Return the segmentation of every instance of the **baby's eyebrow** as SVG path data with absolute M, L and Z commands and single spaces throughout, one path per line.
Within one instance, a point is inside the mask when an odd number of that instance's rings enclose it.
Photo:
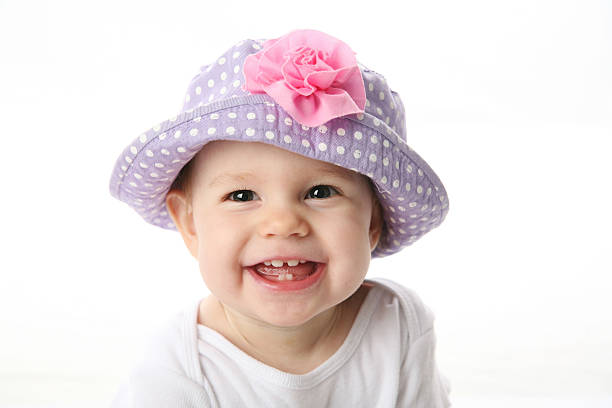
M 223 173 L 213 179 L 209 184 L 209 188 L 210 188 L 218 184 L 237 181 L 244 182 L 249 179 L 258 179 L 256 175 L 250 172 L 241 172 L 239 173 Z M 313 176 L 321 176 L 323 175 L 339 177 L 348 182 L 353 182 L 355 179 L 351 174 L 340 169 L 325 167 L 313 168 Z
M 329 167 L 319 167 L 314 169 L 314 171 L 317 175 L 320 174 L 324 175 L 335 176 L 343 179 L 348 182 L 352 182 L 356 180 L 355 179 L 352 173 L 339 168 Z
M 253 178 L 258 179 L 253 173 L 247 172 L 242 172 L 240 173 L 223 173 L 213 179 L 209 184 L 209 188 L 222 183 L 228 182 L 239 181 L 243 182 L 249 178 Z

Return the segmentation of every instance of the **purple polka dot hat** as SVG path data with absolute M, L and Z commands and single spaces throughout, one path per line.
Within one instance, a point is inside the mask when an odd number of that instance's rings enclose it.
M 443 184 L 427 163 L 407 145 L 404 107 L 399 95 L 391 89 L 383 76 L 369 69 L 356 60 L 354 51 L 345 43 L 325 33 L 314 30 L 296 30 L 279 38 L 266 40 L 243 40 L 231 47 L 213 62 L 203 66 L 189 84 L 181 111 L 144 132 L 134 139 L 117 158 L 110 181 L 110 193 L 137 211 L 147 222 L 165 229 L 177 230 L 165 205 L 165 198 L 179 172 L 206 143 L 215 140 L 253 141 L 270 144 L 307 157 L 334 164 L 364 174 L 372 180 L 383 209 L 385 223 L 379 243 L 372 253 L 372 257 L 384 257 L 410 245 L 443 221 L 448 211 L 448 200 Z

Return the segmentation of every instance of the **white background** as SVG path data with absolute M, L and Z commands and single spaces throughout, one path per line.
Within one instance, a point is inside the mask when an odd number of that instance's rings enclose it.
M 171 314 L 207 292 L 196 267 L 178 234 L 148 225 L 131 208 L 109 196 L 108 182 L 115 160 L 124 147 L 145 130 L 179 112 L 190 78 L 233 44 L 245 38 L 276 38 L 296 28 L 319 29 L 348 43 L 363 64 L 381 73 L 402 97 L 407 111 L 408 143 L 435 169 L 449 191 L 450 211 L 444 224 L 399 254 L 372 262 L 370 276 L 389 276 L 416 290 L 436 315 L 438 366 L 451 381 L 454 407 L 612 407 L 612 241 L 612 185 L 612 7 L 608 1 L 571 0 L 455 1 L 269 1 L 174 1 L 170 2 L 132 1 L 0 1 L 0 170 L 2 175 L 0 293 L 0 407 L 107 406 L 148 335 Z

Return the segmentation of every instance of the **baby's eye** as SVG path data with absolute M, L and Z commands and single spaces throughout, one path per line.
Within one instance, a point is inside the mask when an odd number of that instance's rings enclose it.
M 228 198 L 233 201 L 241 201 L 243 202 L 252 200 L 255 194 L 253 191 L 249 190 L 238 190 L 229 194 Z
M 335 194 L 338 194 L 337 189 L 336 191 L 333 187 L 326 185 L 319 185 L 311 188 L 307 195 L 307 198 L 316 198 L 318 199 L 327 198 Z

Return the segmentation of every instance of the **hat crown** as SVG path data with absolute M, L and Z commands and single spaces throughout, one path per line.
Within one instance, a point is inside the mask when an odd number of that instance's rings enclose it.
M 200 71 L 190 82 L 184 97 L 181 113 L 219 101 L 251 94 L 244 90 L 245 77 L 243 69 L 245 60 L 249 55 L 259 52 L 262 48 L 262 44 L 269 40 L 263 39 L 248 39 L 239 42 L 225 51 L 221 56 L 211 63 L 200 67 Z M 368 117 L 367 122 L 378 121 L 387 125 L 403 142 L 407 142 L 405 123 L 405 110 L 399 94 L 390 88 L 384 76 L 370 69 L 358 61 L 359 68 L 365 85 L 366 97 L 365 113 Z M 361 121 L 365 120 L 363 114 L 350 114 L 345 116 Z M 275 102 L 270 96 L 270 102 Z

